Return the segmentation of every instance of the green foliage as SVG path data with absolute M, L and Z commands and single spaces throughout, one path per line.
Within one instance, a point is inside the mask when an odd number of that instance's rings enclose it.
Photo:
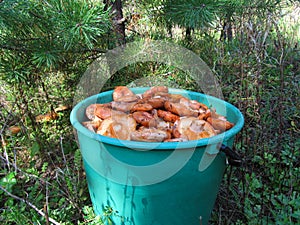
M 150 38 L 162 38 L 184 46 L 195 52 L 210 66 L 217 77 L 225 99 L 238 107 L 245 115 L 245 128 L 237 135 L 235 147 L 245 161 L 243 167 L 239 168 L 228 167 L 211 219 L 211 224 L 297 224 L 300 219 L 300 167 L 299 80 L 299 33 L 296 32 L 299 27 L 299 21 L 288 19 L 284 14 L 291 12 L 290 1 L 182 1 L 144 0 L 138 3 L 125 2 L 127 13 L 136 12 L 141 14 L 141 19 L 136 24 L 138 32 L 130 35 L 131 40 Z M 80 153 L 69 121 L 70 107 L 77 82 L 91 60 L 107 48 L 107 32 L 110 27 L 110 14 L 103 10 L 102 1 L 14 0 L 15 1 L 0 1 L 0 87 L 3 94 L 0 98 L 0 136 L 1 140 L 0 157 L 1 162 L 0 175 L 0 224 L 46 224 L 46 219 L 52 219 L 62 224 L 112 224 L 111 216 L 122 216 L 108 206 L 101 215 L 95 215 L 91 205 Z M 172 66 L 154 62 L 147 62 L 131 65 L 117 72 L 105 85 L 105 91 L 119 85 L 139 86 L 147 82 L 152 85 L 164 84 L 199 91 L 195 81 L 187 74 Z M 46 114 L 59 106 L 67 106 L 65 110 L 57 112 L 58 117 L 52 120 L 36 123 L 36 116 Z M 233 31 L 232 39 L 221 39 L 221 29 L 224 21 L 232 23 Z M 176 26 L 194 28 L 193 38 L 187 42 L 182 34 L 185 30 Z M 9 132 L 9 126 L 20 126 L 20 132 L 16 134 Z M 46 207 L 48 216 L 41 215 L 33 206 L 45 213 Z M 168 36 L 170 29 L 172 35 Z
M 84 218 L 84 222 L 79 222 L 78 225 L 83 225 L 87 224 L 96 225 L 112 225 L 115 223 L 109 218 L 112 216 L 118 216 L 118 214 L 110 207 L 106 206 L 104 210 L 102 216 L 98 215 L 95 215 L 93 210 L 92 207 L 88 206 L 86 206 L 83 208 Z
M 224 6 L 221 1 L 201 0 L 203 1 L 194 0 L 186 1 L 182 0 L 170 1 L 167 0 L 164 6 L 164 10 L 167 21 L 173 24 L 177 24 L 184 27 L 195 28 L 203 28 L 211 25 L 216 18 L 216 14 L 220 7 Z
M 85 215 L 84 217 L 85 221 L 83 222 L 79 222 L 78 225 L 90 224 L 97 225 L 102 225 L 104 224 L 100 216 L 97 216 L 95 215 L 93 210 L 92 207 L 86 206 L 83 208 L 83 212 Z
M 5 1 L 1 2 L 0 13 L 0 25 L 1 29 L 0 42 L 3 55 L 0 59 L 2 67 L 2 73 L 9 73 L 9 71 L 14 71 L 14 68 L 10 68 L 10 62 L 16 62 L 16 66 L 21 66 L 27 68 L 26 73 L 29 73 L 36 68 L 46 69 L 61 66 L 72 57 L 68 54 L 82 54 L 92 49 L 97 51 L 96 49 L 103 46 L 103 42 L 101 39 L 107 32 L 110 26 L 110 16 L 108 10 L 104 11 L 104 6 L 101 2 L 89 1 L 62 1 L 58 0 L 38 1 L 31 1 L 17 0 L 15 1 Z M 20 72 L 15 74 L 16 77 L 23 75 L 25 74 Z M 29 70 L 28 66 L 35 66 Z M 24 62 L 28 64 L 24 66 Z
M 17 181 L 15 177 L 15 172 L 11 172 L 7 174 L 5 175 L 7 176 L 2 177 L 0 181 L 0 186 L 4 188 L 8 191 L 12 191 L 13 186 L 17 183 Z

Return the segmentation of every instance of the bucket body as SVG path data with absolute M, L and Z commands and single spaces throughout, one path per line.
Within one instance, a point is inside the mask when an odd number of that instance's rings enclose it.
M 214 205 L 226 166 L 226 156 L 217 150 L 221 143 L 230 147 L 233 145 L 234 137 L 240 130 L 244 124 L 243 116 L 237 108 L 226 102 L 216 98 L 198 93 L 177 89 L 169 89 L 170 93 L 180 94 L 191 99 L 197 100 L 216 109 L 217 113 L 226 116 L 229 121 L 235 123 L 234 127 L 220 135 L 200 140 L 176 143 L 155 143 L 128 141 L 123 141 L 93 133 L 81 125 L 81 122 L 86 121 L 85 108 L 89 105 L 95 103 L 103 103 L 112 101 L 112 91 L 104 92 L 86 99 L 76 105 L 71 114 L 71 122 L 76 130 L 85 168 L 89 191 L 95 213 L 101 215 L 107 206 L 117 211 L 117 215 L 111 217 L 114 224 L 135 225 L 180 225 L 187 224 L 191 225 L 208 224 L 209 218 Z M 198 168 L 204 156 L 212 159 L 204 170 Z M 134 93 L 142 93 L 149 88 L 133 88 Z

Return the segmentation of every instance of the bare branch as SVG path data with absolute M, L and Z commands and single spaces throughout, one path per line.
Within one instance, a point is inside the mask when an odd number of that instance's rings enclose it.
M 0 189 L 3 191 L 9 196 L 13 198 L 26 204 L 36 211 L 39 214 L 43 217 L 45 217 L 45 213 L 41 210 L 36 207 L 36 206 L 22 198 L 15 195 L 10 192 L 0 185 Z M 49 217 L 48 216 L 49 221 L 53 224 L 56 225 L 60 225 L 60 223 L 53 219 Z

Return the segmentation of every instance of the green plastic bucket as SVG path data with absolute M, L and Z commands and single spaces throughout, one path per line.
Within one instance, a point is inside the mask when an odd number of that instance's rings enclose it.
M 83 127 L 81 122 L 86 121 L 85 108 L 89 105 L 95 103 L 104 103 L 112 101 L 112 91 L 104 92 L 90 97 L 78 103 L 73 109 L 70 116 L 71 122 L 76 130 L 85 168 L 89 191 L 95 213 L 101 215 L 107 206 L 118 212 L 110 217 L 114 224 L 121 225 L 181 225 L 185 224 L 192 225 L 207 224 L 216 199 L 226 166 L 226 155 L 218 150 L 221 144 L 232 147 L 235 135 L 242 129 L 244 122 L 241 112 L 233 105 L 217 98 L 194 92 L 169 88 L 170 93 L 179 94 L 201 102 L 216 109 L 217 113 L 226 116 L 229 121 L 235 123 L 234 127 L 223 133 L 210 138 L 186 142 L 152 143 L 120 140 L 96 134 Z M 149 87 L 130 89 L 136 93 L 144 93 Z

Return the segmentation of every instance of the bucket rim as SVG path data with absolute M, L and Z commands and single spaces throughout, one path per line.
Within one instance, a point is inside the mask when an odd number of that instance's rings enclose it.
M 185 149 L 189 149 L 209 145 L 220 144 L 227 141 L 232 138 L 243 128 L 244 124 L 244 117 L 240 110 L 236 107 L 230 103 L 226 101 L 216 97 L 198 92 L 181 89 L 173 88 L 169 88 L 169 93 L 179 93 L 187 96 L 191 95 L 200 97 L 205 98 L 209 101 L 217 102 L 223 104 L 226 108 L 230 108 L 230 109 L 236 116 L 238 118 L 234 126 L 230 129 L 222 133 L 209 138 L 205 138 L 191 141 L 179 142 L 143 142 L 137 141 L 121 140 L 98 134 L 91 131 L 84 127 L 78 120 L 77 115 L 77 111 L 83 107 L 87 106 L 86 102 L 96 102 L 100 98 L 108 95 L 112 95 L 113 90 L 111 90 L 99 93 L 86 98 L 75 105 L 72 110 L 70 116 L 70 121 L 76 132 L 79 132 L 86 136 L 87 136 L 102 143 L 120 147 L 128 148 L 142 151 L 155 150 L 164 150 Z M 136 87 L 134 88 L 129 88 L 135 93 L 142 93 L 151 87 Z

